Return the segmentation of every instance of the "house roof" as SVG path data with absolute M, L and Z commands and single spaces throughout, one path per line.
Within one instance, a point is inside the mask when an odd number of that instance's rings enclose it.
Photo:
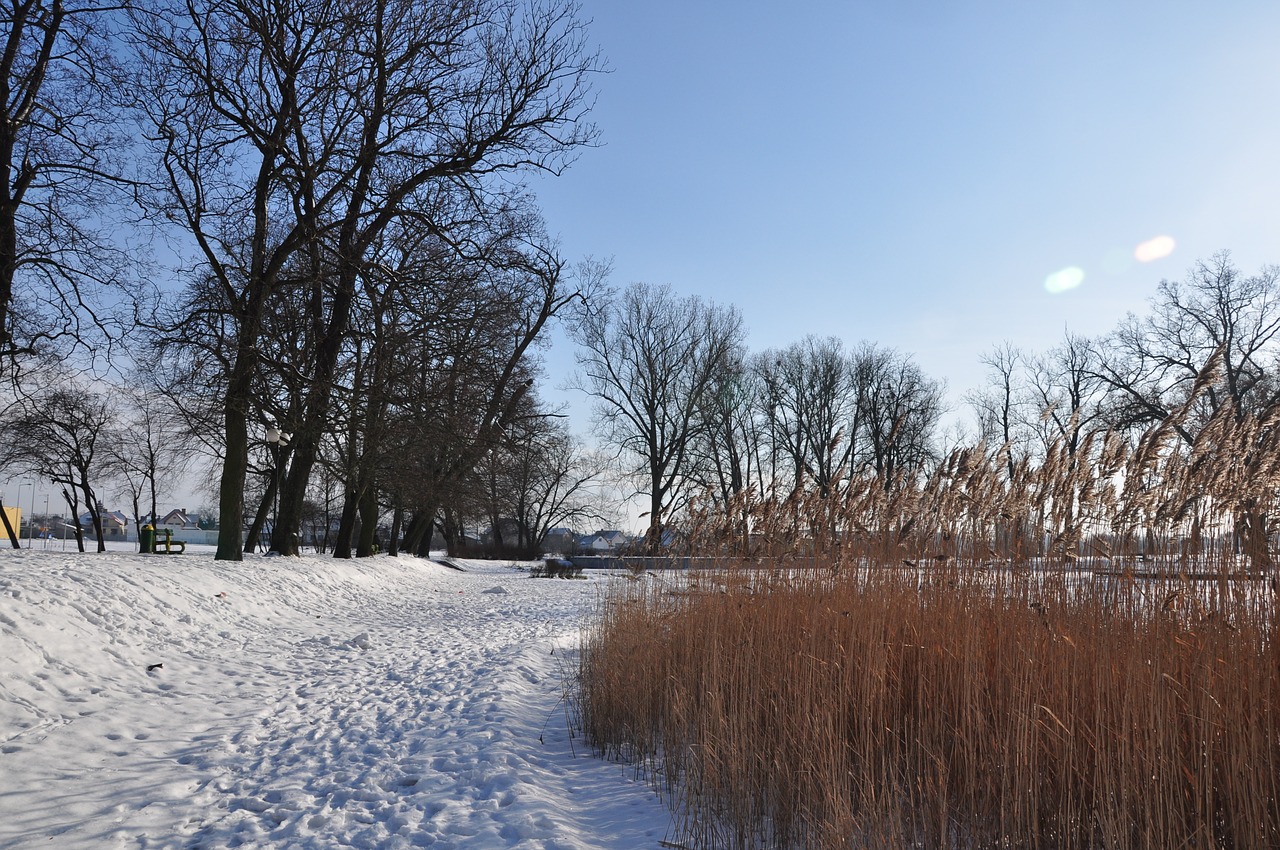
M 132 521 L 131 517 L 121 511 L 104 511 L 100 513 L 104 524 L 113 522 L 123 527 L 128 526 Z M 85 512 L 79 517 L 82 525 L 91 525 L 92 521 L 92 516 L 89 512 Z

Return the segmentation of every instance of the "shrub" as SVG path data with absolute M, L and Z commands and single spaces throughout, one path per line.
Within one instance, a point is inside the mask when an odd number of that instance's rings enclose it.
M 531 568 L 530 572 L 532 578 L 554 578 L 577 579 L 582 578 L 582 568 L 577 566 L 570 560 L 558 558 L 546 558 L 537 565 Z

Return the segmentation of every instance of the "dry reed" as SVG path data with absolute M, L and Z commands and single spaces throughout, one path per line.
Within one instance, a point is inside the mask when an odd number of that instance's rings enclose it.
M 686 534 L 708 553 L 742 559 L 740 568 L 642 576 L 611 587 L 581 645 L 578 708 L 588 739 L 605 755 L 632 761 L 671 795 L 684 846 L 726 848 L 1226 848 L 1280 847 L 1280 655 L 1266 521 L 1280 487 L 1280 416 L 1249 417 L 1226 410 L 1197 426 L 1201 436 L 1191 445 L 1177 442 L 1178 421 L 1162 422 L 1132 442 L 1107 433 L 1088 434 L 1073 451 L 1056 445 L 1037 466 L 979 446 L 955 452 L 927 478 L 894 482 L 846 480 L 830 493 L 742 494 L 739 503 L 692 512 Z
M 604 601 L 602 622 L 585 638 L 581 658 L 581 718 L 590 739 L 605 754 L 634 761 L 665 785 L 682 816 L 683 842 L 700 847 L 803 847 L 1256 848 L 1280 846 L 1280 660 L 1269 606 L 1206 609 L 1195 583 L 1116 580 L 1105 587 L 1007 572 L 879 568 L 833 572 L 730 572 L 697 575 L 695 587 L 653 578 L 616 585 Z

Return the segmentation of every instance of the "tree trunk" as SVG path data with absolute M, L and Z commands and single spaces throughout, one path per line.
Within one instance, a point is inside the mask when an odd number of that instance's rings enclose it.
M 399 536 L 403 522 L 403 509 L 397 505 L 394 510 L 387 554 L 391 557 L 396 557 L 399 553 Z
M 86 502 L 97 541 L 97 552 L 101 553 L 106 551 L 104 530 L 101 515 L 95 495 L 86 477 L 82 475 L 79 486 L 81 491 L 86 496 Z
M 345 497 L 337 534 L 333 547 L 333 557 L 347 559 L 352 558 L 352 542 L 354 537 L 359 497 L 358 493 L 352 490 L 348 490 Z
M 229 397 L 226 405 L 224 418 L 226 439 L 225 454 L 219 490 L 219 508 L 220 522 L 217 549 L 215 555 L 216 560 L 243 560 L 243 554 L 244 486 L 248 464 L 248 436 L 243 413 L 237 411 Z
M 135 492 L 132 497 L 132 504 L 134 515 L 135 535 L 140 541 L 142 522 L 140 504 L 140 495 Z
M 1272 559 L 1270 554 L 1266 514 L 1259 510 L 1254 499 L 1248 499 L 1244 508 L 1237 516 L 1235 523 L 1243 554 L 1249 559 L 1251 570 L 1256 573 L 1269 573 L 1272 567 Z
M 651 555 L 658 555 L 662 546 L 663 528 L 661 519 L 662 507 L 662 494 L 657 486 L 654 486 L 650 501 L 650 525 L 646 535 L 646 547 Z
M 505 543 L 501 528 L 501 520 L 499 513 L 496 509 L 489 510 L 490 525 L 491 523 L 492 548 L 494 552 L 501 554 L 503 550 Z
M 446 553 L 451 557 L 460 556 L 461 528 L 457 522 L 454 511 L 450 508 L 446 508 L 443 512 L 442 531 L 446 548 Z
M 78 497 L 73 495 L 76 491 L 73 485 L 69 491 L 65 485 L 62 489 L 62 494 L 70 510 L 71 515 L 74 521 L 78 551 L 82 553 L 84 552 L 83 534 L 78 511 Z
M 377 532 L 378 507 L 377 492 L 376 488 L 372 486 L 367 486 L 359 501 L 360 527 L 358 545 L 356 553 L 357 557 L 369 557 L 373 555 Z
M 150 518 L 150 523 L 154 529 L 158 520 L 157 513 L 158 506 L 156 473 L 153 467 L 148 478 L 149 484 L 149 492 L 150 508 L 149 512 Z
M 265 302 L 273 287 L 274 276 L 266 270 L 267 196 L 270 190 L 276 155 L 265 151 L 254 188 L 253 234 L 250 245 L 251 265 L 236 340 L 234 355 L 222 408 L 225 438 L 223 467 L 219 487 L 219 533 L 215 560 L 243 560 L 244 491 L 248 468 L 249 442 L 247 418 L 252 408 L 253 379 L 259 364 L 259 339 Z
M 320 439 L 327 426 L 333 398 L 333 384 L 342 343 L 348 334 L 358 272 L 355 260 L 346 259 L 353 250 L 355 221 L 353 216 L 343 227 L 339 248 L 338 279 L 332 299 L 330 317 L 317 349 L 315 371 L 310 382 L 304 414 L 304 426 L 295 438 L 293 459 L 280 498 L 278 528 L 273 529 L 271 548 L 283 554 L 297 555 L 296 536 L 291 534 L 300 524 L 304 500 L 312 469 L 318 457 Z M 363 176 L 358 192 L 367 191 L 367 176 Z
M 277 483 L 273 475 L 266 488 L 247 533 L 244 543 L 244 550 L 246 554 L 256 551 L 260 538 L 261 533 L 277 490 Z
M 249 443 L 247 417 L 251 408 L 252 380 L 257 364 L 256 342 L 258 334 L 261 294 L 251 296 L 252 307 L 242 319 L 236 356 L 223 404 L 225 443 L 224 461 L 219 489 L 220 523 L 215 560 L 243 560 L 244 491 L 248 468 Z
M 5 151 L 0 156 L 0 177 L 3 181 L 7 203 L 0 205 L 0 357 L 8 358 L 12 356 L 13 341 L 9 333 L 10 322 L 9 313 L 17 267 L 17 227 L 15 219 L 18 207 L 8 196 L 12 178 L 10 163 L 13 144 L 12 138 L 4 138 Z M 11 28 L 13 22 L 11 17 L 7 29 Z
M 406 528 L 402 547 L 405 551 L 416 554 L 424 533 L 424 528 L 429 524 L 424 521 L 424 511 L 416 511 L 410 518 Z
M 420 557 L 429 558 L 436 528 L 436 516 L 438 512 L 438 508 L 432 507 L 424 512 L 425 526 L 425 533 L 421 536 L 416 549 L 416 554 Z

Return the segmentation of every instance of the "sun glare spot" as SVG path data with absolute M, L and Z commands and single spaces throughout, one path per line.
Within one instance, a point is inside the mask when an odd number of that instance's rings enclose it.
M 1134 250 L 1134 258 L 1140 262 L 1147 263 L 1167 257 L 1173 252 L 1176 244 L 1172 236 L 1162 235 L 1140 243 Z
M 1044 283 L 1045 290 L 1051 294 L 1058 294 L 1076 288 L 1083 282 L 1085 275 L 1084 271 L 1078 267 L 1072 266 L 1053 273 L 1047 276 Z

